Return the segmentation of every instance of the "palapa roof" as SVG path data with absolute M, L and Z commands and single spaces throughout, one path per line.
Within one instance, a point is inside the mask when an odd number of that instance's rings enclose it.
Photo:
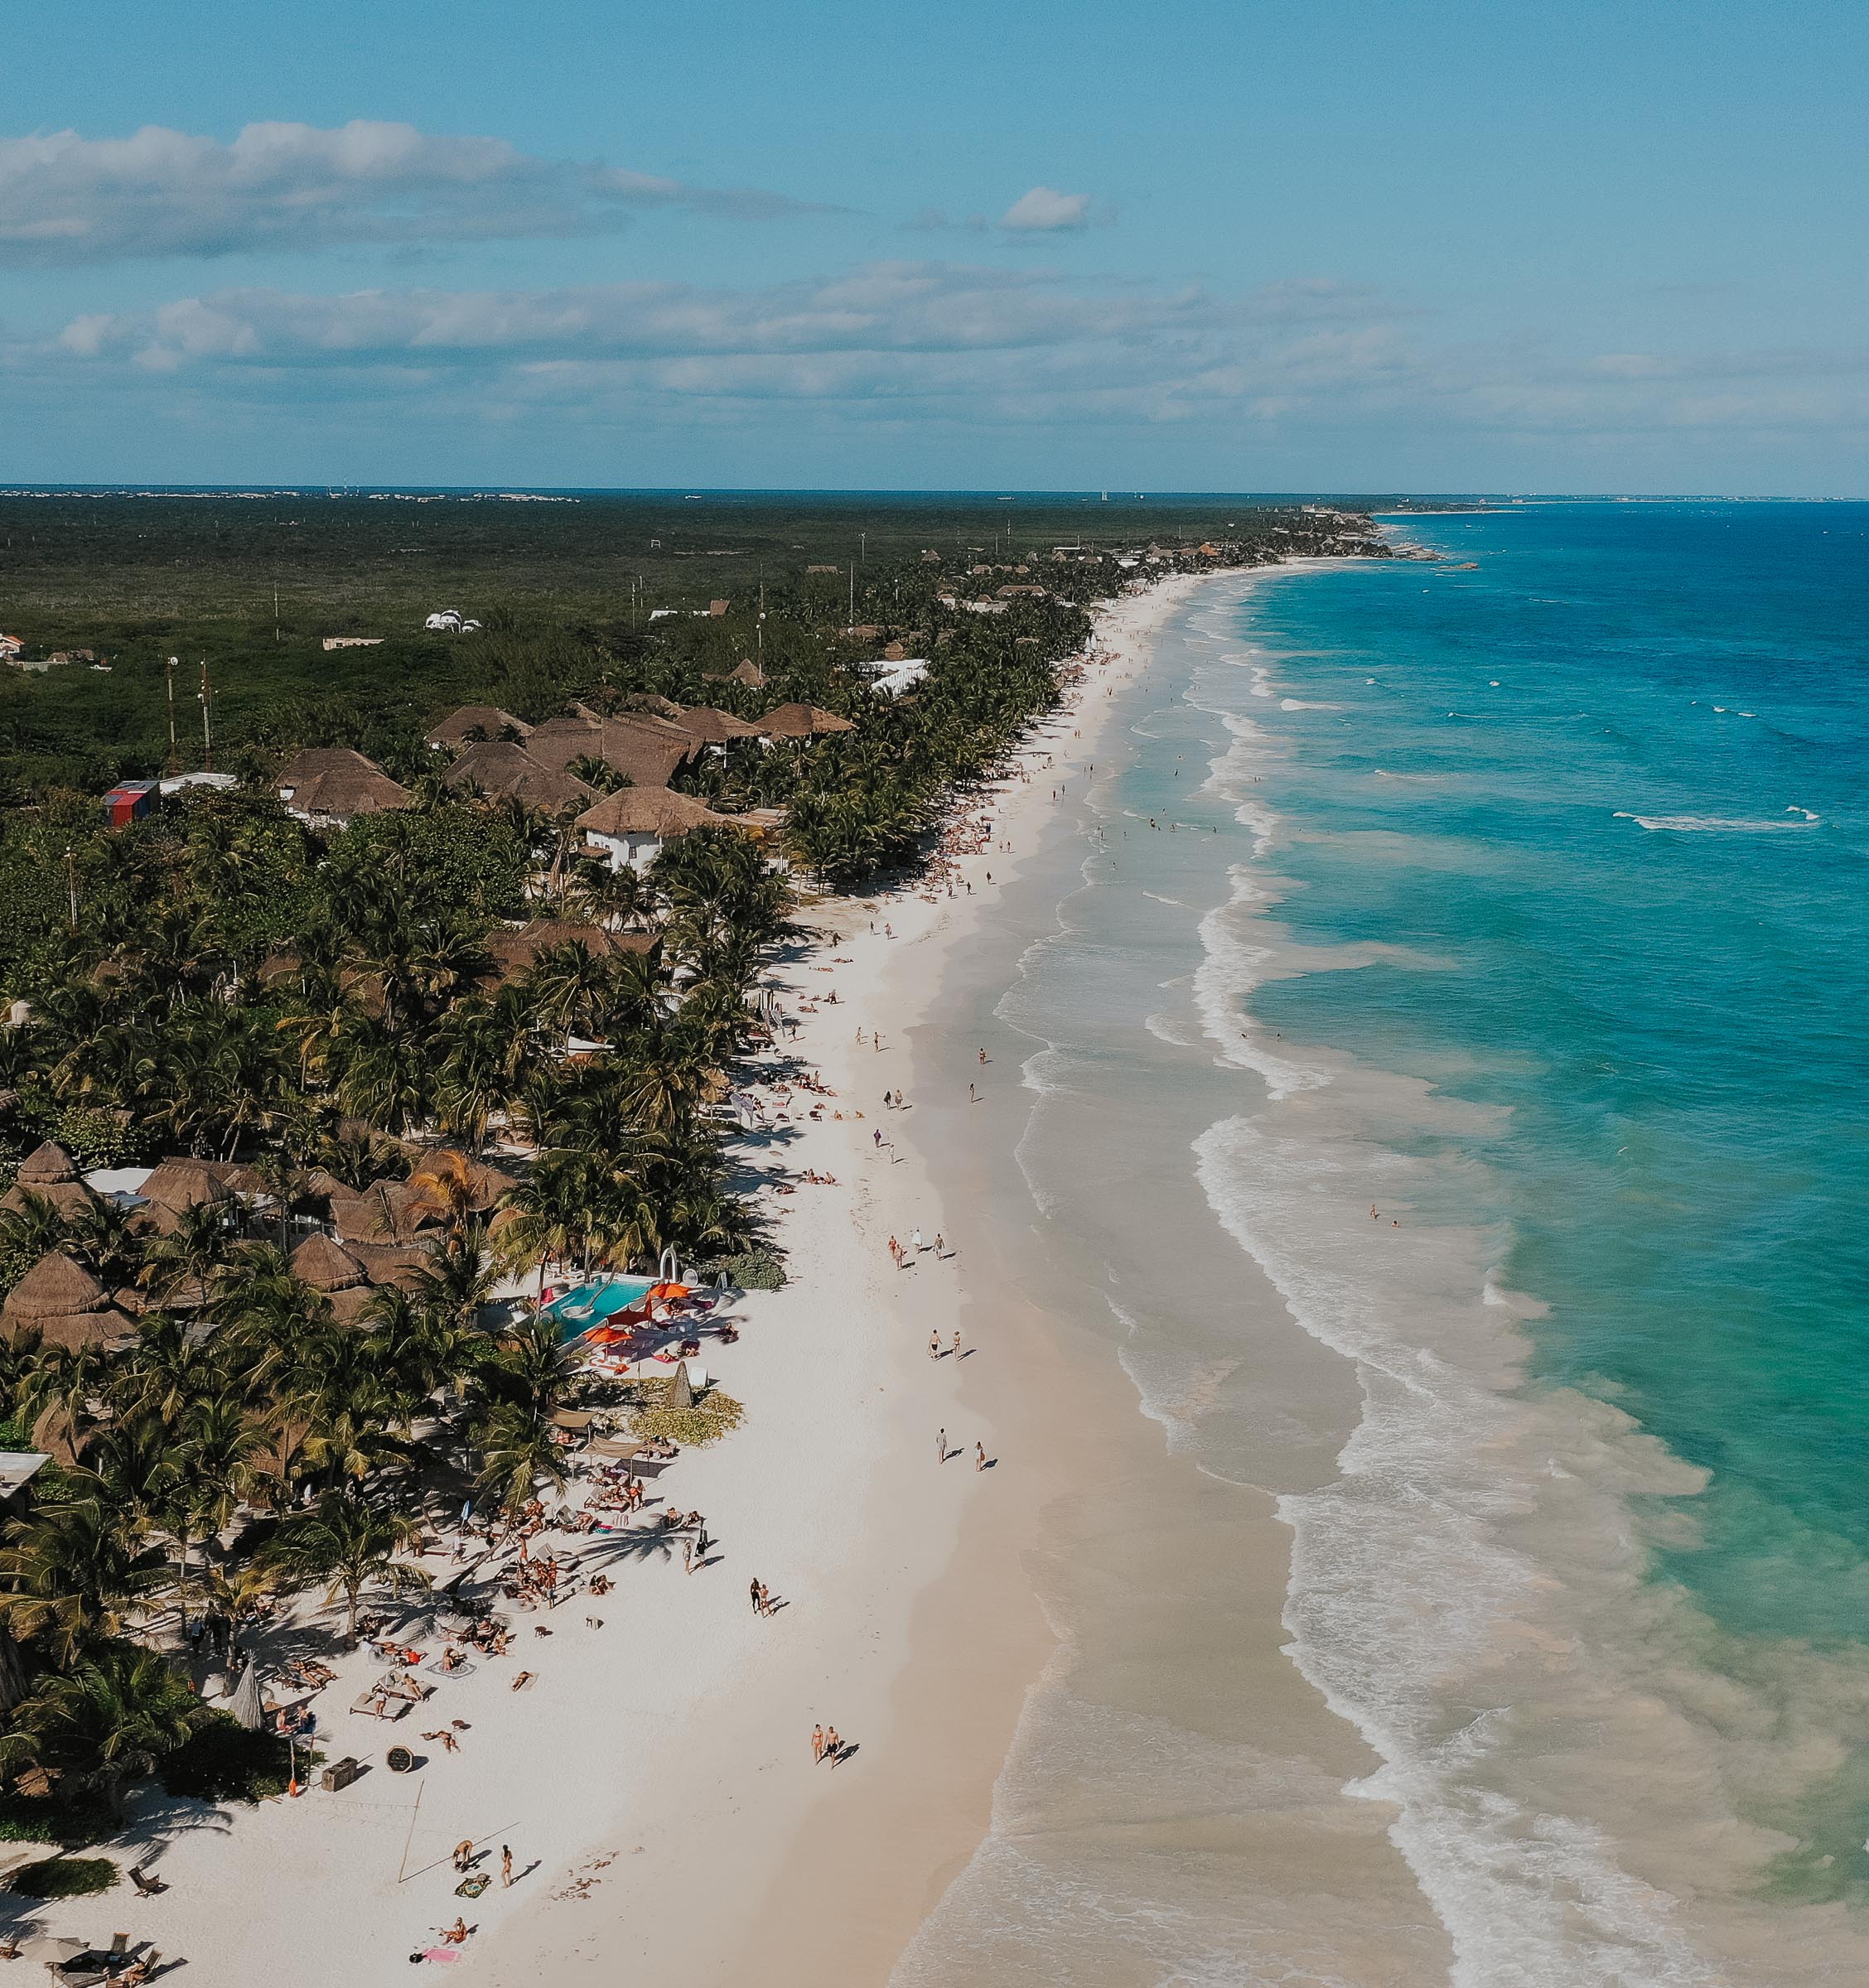
M 564 943 L 578 944 L 600 960 L 654 951 L 660 942 L 657 934 L 614 932 L 597 925 L 563 919 L 535 919 L 519 927 L 495 930 L 482 941 L 483 948 L 497 965 L 496 978 L 503 982 L 523 973 L 543 952 Z
M 529 806 L 553 813 L 569 807 L 587 805 L 597 791 L 560 767 L 550 765 L 521 746 L 506 741 L 491 741 L 470 745 L 458 755 L 444 775 L 446 784 L 458 793 L 476 789 L 497 799 L 515 797 Z
M 333 1201 L 331 1212 L 340 1240 L 357 1254 L 359 1244 L 393 1244 L 406 1242 L 437 1218 L 431 1211 L 421 1206 L 413 1189 L 403 1181 L 379 1180 L 355 1198 Z
M 662 787 L 630 787 L 605 796 L 577 818 L 576 826 L 592 832 L 611 836 L 651 834 L 666 841 L 698 828 L 732 825 L 732 818 L 717 813 L 693 798 Z
M 90 1271 L 65 1252 L 53 1251 L 44 1255 L 10 1291 L 0 1309 L 0 1321 L 12 1338 L 29 1329 L 36 1330 L 46 1344 L 73 1348 L 91 1344 L 117 1344 L 134 1336 L 135 1327 L 128 1315 L 113 1305 L 105 1288 Z
M 176 1214 L 202 1204 L 232 1200 L 233 1190 L 219 1173 L 206 1164 L 186 1158 L 167 1158 L 157 1164 L 138 1192 L 142 1199 L 155 1203 Z
M 701 749 L 699 741 L 666 721 L 642 712 L 607 718 L 573 717 L 550 719 L 534 729 L 525 748 L 532 757 L 555 770 L 563 771 L 581 757 L 600 759 L 638 786 L 661 786 Z
M 733 682 L 754 689 L 765 688 L 770 680 L 754 659 L 746 658 L 728 672 L 704 673 L 703 680 L 706 682 Z
M 756 721 L 754 728 L 759 736 L 770 738 L 807 738 L 824 734 L 855 731 L 853 721 L 829 712 L 806 703 L 789 702 L 774 708 Z
M 61 1218 L 69 1220 L 93 1207 L 99 1199 L 89 1186 L 80 1180 L 31 1183 L 21 1178 L 0 1199 L 0 1212 L 25 1213 L 27 1195 L 36 1195 L 48 1203 Z
M 111 1301 L 104 1286 L 89 1269 L 63 1251 L 50 1251 L 41 1257 L 9 1291 L 2 1306 L 7 1318 L 36 1320 L 44 1317 L 83 1313 L 104 1308 Z
M 482 705 L 471 705 L 457 709 L 426 735 L 428 745 L 438 748 L 468 744 L 467 734 L 476 730 L 484 731 L 489 741 L 499 741 L 501 733 L 510 727 L 524 739 L 534 728 L 502 708 Z
M 320 1231 L 309 1235 L 293 1249 L 287 1262 L 292 1274 L 302 1281 L 326 1293 L 351 1290 L 366 1284 L 366 1272 L 359 1260 L 341 1245 Z
M 673 721 L 690 735 L 710 745 L 722 745 L 736 740 L 750 739 L 759 736 L 759 727 L 730 714 L 708 706 L 674 706 Z
M 471 1198 L 469 1205 L 478 1214 L 490 1211 L 518 1185 L 516 1178 L 490 1163 L 477 1161 L 455 1148 L 440 1147 L 423 1155 L 412 1168 L 408 1185 L 413 1199 L 438 1200 L 438 1195 L 429 1197 L 418 1184 L 419 1175 L 444 1175 L 456 1165 L 466 1167 Z
M 81 1178 L 70 1152 L 56 1140 L 46 1139 L 21 1162 L 16 1177 L 17 1181 L 36 1188 L 50 1185 L 76 1182 Z
M 350 1253 L 356 1258 L 374 1286 L 392 1285 L 411 1291 L 418 1287 L 422 1273 L 434 1266 L 433 1252 L 426 1243 L 419 1242 L 359 1242 L 350 1245 Z
M 410 794 L 365 756 L 348 748 L 330 747 L 302 750 L 275 776 L 274 788 L 290 810 L 301 814 L 345 822 L 360 814 L 406 808 L 413 803 Z

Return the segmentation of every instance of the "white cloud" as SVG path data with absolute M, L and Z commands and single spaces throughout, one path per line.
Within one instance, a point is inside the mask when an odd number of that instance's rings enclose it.
M 624 170 L 534 158 L 501 139 L 428 135 L 406 123 L 357 120 L 332 130 L 286 122 L 248 124 L 230 143 L 151 125 L 123 139 L 87 139 L 73 132 L 0 141 L 0 263 L 72 264 L 157 257 L 312 248 L 335 244 L 398 244 L 601 233 L 625 224 L 630 213 L 660 206 L 757 220 L 808 209 L 770 191 L 701 188 Z
M 1511 340 L 1456 346 L 1430 341 L 1433 320 L 1361 287 L 1319 281 L 1276 283 L 1236 297 L 934 260 L 869 263 L 826 278 L 743 287 L 648 282 L 535 290 L 374 289 L 331 297 L 250 287 L 180 297 L 148 311 L 74 317 L 55 337 L 0 344 L 0 371 L 43 411 L 70 394 L 87 406 L 239 408 L 250 427 L 292 416 L 406 422 L 441 432 L 453 420 L 529 423 L 538 436 L 743 427 L 751 441 L 770 422 L 983 439 L 1018 427 L 1088 435 L 1147 426 L 1257 441 L 1263 434 L 1336 436 L 1359 461 L 1376 437 L 1463 433 L 1563 447 L 1681 433 L 1869 431 L 1869 359 L 1858 351 L 1795 351 L 1555 356 Z
M 1079 229 L 1089 224 L 1092 197 L 1087 194 L 1066 194 L 1038 185 L 1020 197 L 1000 219 L 999 227 L 1012 232 L 1058 232 Z

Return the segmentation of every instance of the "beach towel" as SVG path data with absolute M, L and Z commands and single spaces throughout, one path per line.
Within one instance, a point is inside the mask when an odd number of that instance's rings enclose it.
M 464 1879 L 455 1889 L 455 1895 L 466 1899 L 477 1899 L 487 1889 L 490 1883 L 490 1876 L 483 1873 L 476 1873 Z

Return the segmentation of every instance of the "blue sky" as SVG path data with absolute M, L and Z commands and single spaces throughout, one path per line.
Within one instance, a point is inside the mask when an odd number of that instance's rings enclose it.
M 209 480 L 894 487 L 1631 490 L 1862 495 L 1869 395 L 1863 229 L 1869 7 L 1822 4 L 1282 4 L 789 6 L 326 0 L 314 7 L 72 0 L 61 10 L 9 9 L 7 118 L 0 130 L 0 475 L 22 480 Z

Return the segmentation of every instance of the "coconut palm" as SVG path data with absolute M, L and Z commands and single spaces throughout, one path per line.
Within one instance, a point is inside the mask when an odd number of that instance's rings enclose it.
M 113 1816 L 122 1816 L 128 1784 L 153 1772 L 160 1760 L 187 1741 L 201 1708 L 185 1680 L 158 1655 L 147 1649 L 123 1647 L 104 1650 L 67 1676 L 49 1676 L 14 1710 L 8 1730 L 0 1736 L 0 1767 L 39 1766 L 60 1769 L 65 1786 L 101 1795 Z
M 351 1493 L 335 1491 L 325 1493 L 313 1508 L 287 1516 L 260 1558 L 284 1582 L 298 1586 L 325 1585 L 327 1604 L 343 1600 L 346 1608 L 345 1640 L 355 1645 L 359 1597 L 365 1586 L 379 1583 L 398 1592 L 432 1585 L 427 1571 L 407 1566 L 395 1557 L 416 1544 L 420 1529 L 414 1521 Z
M 55 1662 L 69 1667 L 87 1643 L 120 1634 L 127 1624 L 147 1609 L 156 1588 L 167 1578 L 163 1555 L 148 1547 L 140 1523 L 113 1508 L 105 1484 L 91 1473 L 78 1470 L 66 1473 L 57 1497 L 42 1501 L 29 1517 L 12 1520 L 0 1533 L 0 1617 L 21 1640 L 42 1643 Z

